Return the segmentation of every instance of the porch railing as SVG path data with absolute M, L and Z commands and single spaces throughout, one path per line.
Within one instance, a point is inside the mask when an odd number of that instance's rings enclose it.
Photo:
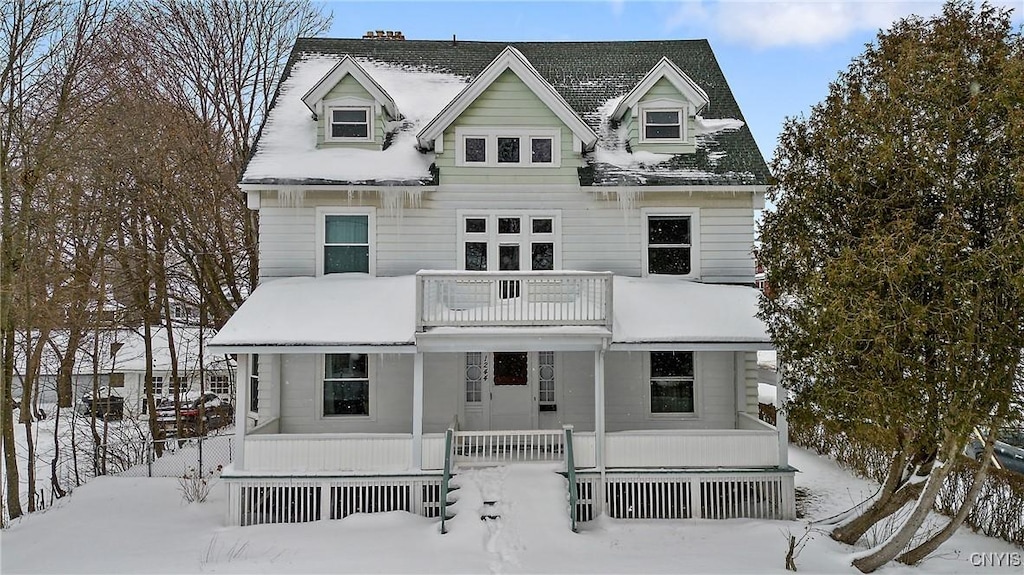
M 612 272 L 554 271 L 524 272 L 422 271 L 417 273 L 417 331 L 430 327 L 460 326 L 601 326 L 611 329 L 612 315 Z
M 564 432 L 559 429 L 547 430 L 501 431 L 455 431 L 455 438 L 454 454 L 457 462 L 461 464 L 484 463 L 503 463 L 535 461 L 562 461 L 564 457 Z

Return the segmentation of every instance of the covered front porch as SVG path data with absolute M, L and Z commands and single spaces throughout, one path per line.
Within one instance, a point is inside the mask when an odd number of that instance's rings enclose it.
M 257 425 L 236 427 L 242 451 L 223 476 L 232 491 L 230 521 L 261 516 L 245 497 L 265 500 L 267 492 L 302 505 L 309 513 L 289 512 L 291 520 L 342 517 L 351 512 L 400 508 L 430 516 L 440 516 L 446 476 L 465 467 L 535 461 L 558 462 L 578 493 L 577 518 L 585 519 L 605 509 L 620 516 L 679 517 L 723 516 L 711 501 L 757 492 L 761 516 L 792 516 L 792 472 L 786 461 L 787 444 L 784 418 L 776 428 L 757 419 L 756 349 L 771 348 L 758 321 L 742 316 L 753 309 L 752 289 L 583 274 L 494 277 L 437 272 L 412 278 L 306 278 L 274 282 L 260 289 L 290 282 L 288 310 L 263 311 L 257 292 L 249 300 L 258 302 L 233 333 L 231 322 L 214 342 L 225 351 L 239 354 L 238 404 L 251 406 Z M 640 515 L 636 506 L 617 508 L 623 497 L 653 499 Z M 474 299 L 488 311 L 471 311 L 471 304 L 450 302 Z M 329 329 L 321 317 L 350 319 Z M 363 324 L 361 318 L 384 314 L 383 323 Z M 545 300 L 542 306 L 521 302 L 532 294 Z M 686 504 L 665 505 L 665 498 L 679 498 L 686 494 Z M 250 329 L 244 321 L 260 321 L 259 329 Z

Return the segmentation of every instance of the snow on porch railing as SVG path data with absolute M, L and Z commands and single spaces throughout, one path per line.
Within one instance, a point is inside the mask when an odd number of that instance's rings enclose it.
M 454 455 L 457 463 L 487 463 L 541 461 L 562 461 L 564 456 L 564 432 L 560 429 L 552 430 L 493 431 L 455 431 Z
M 417 273 L 417 331 L 427 327 L 455 326 L 602 326 L 610 328 L 612 319 L 612 272 L 555 271 L 519 272 L 422 271 Z

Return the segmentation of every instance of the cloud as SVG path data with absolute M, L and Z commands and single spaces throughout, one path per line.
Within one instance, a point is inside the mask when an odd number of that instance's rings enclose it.
M 699 26 L 705 30 L 711 29 L 727 40 L 763 48 L 781 46 L 821 46 L 845 40 L 855 34 L 887 27 L 896 20 L 913 13 L 931 15 L 941 11 L 941 3 L 937 1 L 870 1 L 725 1 L 703 2 L 699 0 L 684 0 L 675 12 L 666 22 L 668 29 Z

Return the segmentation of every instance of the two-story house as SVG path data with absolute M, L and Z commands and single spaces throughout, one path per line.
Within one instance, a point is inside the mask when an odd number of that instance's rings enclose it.
M 600 513 L 626 518 L 793 517 L 794 504 L 785 430 L 759 421 L 756 352 L 773 348 L 756 313 L 752 250 L 755 210 L 762 209 L 769 173 L 707 41 L 513 43 L 352 39 L 298 40 L 240 185 L 259 216 L 260 285 L 211 343 L 217 352 L 239 354 L 238 418 L 254 412 L 258 426 L 237 425 L 237 459 L 221 476 L 229 488 L 228 522 L 246 524 L 339 518 L 355 512 L 402 510 L 440 517 L 450 476 L 466 466 L 537 460 L 561 462 L 577 520 L 587 520 Z

